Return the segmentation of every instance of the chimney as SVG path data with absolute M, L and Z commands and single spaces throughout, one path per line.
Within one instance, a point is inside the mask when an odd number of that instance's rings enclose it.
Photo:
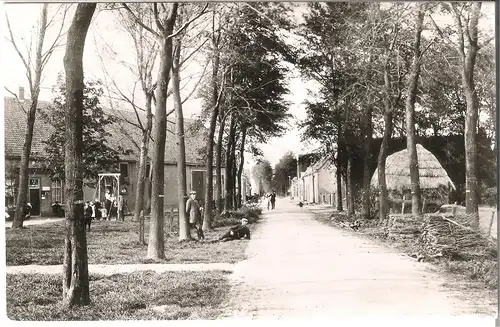
M 19 100 L 24 101 L 25 99 L 25 92 L 24 87 L 21 87 L 20 85 L 19 90 L 19 95 L 18 93 Z

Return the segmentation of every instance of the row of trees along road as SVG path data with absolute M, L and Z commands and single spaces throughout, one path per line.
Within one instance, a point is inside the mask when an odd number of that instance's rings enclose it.
M 66 51 L 63 62 L 65 71 L 64 83 L 61 76 L 52 109 L 41 116 L 58 130 L 65 129 L 65 141 L 54 133 L 46 143 L 46 149 L 55 155 L 47 166 L 55 169 L 53 173 L 65 181 L 66 233 L 63 268 L 63 297 L 67 306 L 90 303 L 86 235 L 83 223 L 83 180 L 96 178 L 97 171 L 103 167 L 103 158 L 91 157 L 92 164 L 83 166 L 84 159 L 92 150 L 82 144 L 85 138 L 92 143 L 92 115 L 97 114 L 104 122 L 97 127 L 101 129 L 117 120 L 103 113 L 100 104 L 104 92 L 110 100 L 110 105 L 128 103 L 136 113 L 146 113 L 146 121 L 125 121 L 141 129 L 143 136 L 140 142 L 135 141 L 139 155 L 137 198 L 143 199 L 147 157 L 152 157 L 151 182 L 151 218 L 147 256 L 151 258 L 164 258 L 164 214 L 163 205 L 165 144 L 168 130 L 177 137 L 177 150 L 180 241 L 188 238 L 187 223 L 183 208 L 186 197 L 186 168 L 182 104 L 195 92 L 205 100 L 199 124 L 208 118 L 209 132 L 205 149 L 207 173 L 204 229 L 210 229 L 214 210 L 216 218 L 223 209 L 233 209 L 241 206 L 241 182 L 245 152 L 260 154 L 253 144 L 281 134 L 285 131 L 284 124 L 289 116 L 284 96 L 287 92 L 285 61 L 292 61 L 288 47 L 278 35 L 279 30 L 290 27 L 290 7 L 283 4 L 260 3 L 256 4 L 176 4 L 108 4 L 100 6 L 98 10 L 112 11 L 121 19 L 121 25 L 130 35 L 136 55 L 137 81 L 146 101 L 142 104 L 137 102 L 134 93 L 129 94 L 112 79 L 104 64 L 106 53 L 99 53 L 105 76 L 104 85 L 99 81 L 83 81 L 83 54 L 85 42 L 97 5 L 91 3 L 60 7 L 65 12 L 73 12 L 73 18 L 66 32 Z M 22 227 L 22 209 L 26 202 L 28 161 L 33 157 L 30 149 L 37 102 L 43 68 L 62 36 L 65 19 L 47 21 L 49 4 L 42 5 L 35 66 L 20 52 L 9 25 L 11 41 L 26 67 L 31 89 L 31 105 L 27 120 L 27 131 L 20 172 L 20 183 L 14 227 Z M 212 74 L 204 75 L 184 100 L 181 96 L 183 67 L 196 53 L 202 53 L 206 59 L 205 67 L 212 67 Z M 43 53 L 44 32 L 51 24 L 60 24 L 60 31 L 51 48 Z M 144 203 L 140 200 L 134 211 L 135 220 L 139 220 L 139 239 L 144 243 Z M 131 149 L 111 149 L 104 140 L 99 146 L 106 152 L 107 160 Z M 223 202 L 221 174 L 224 159 L 226 169 L 225 198 Z M 176 113 L 175 131 L 167 129 L 167 116 Z M 211 177 L 215 168 L 216 178 L 215 210 L 211 209 L 214 198 Z M 174 109 L 167 111 L 167 97 L 174 95 Z M 61 114 L 65 117 L 63 125 L 58 118 Z M 98 130 L 98 135 L 105 136 L 105 130 Z M 64 161 L 64 170 L 61 165 L 56 159 Z M 149 155 L 150 141 L 153 149 Z
M 429 128 L 434 131 L 434 135 L 465 134 L 466 178 L 466 212 L 475 214 L 478 224 L 477 140 L 478 126 L 478 115 L 481 110 L 494 117 L 494 105 L 490 98 L 494 83 L 492 60 L 494 46 L 490 43 L 493 37 L 480 30 L 481 3 L 473 3 L 426 3 L 419 4 L 397 3 L 310 3 L 298 32 L 302 38 L 302 51 L 299 56 L 298 65 L 302 73 L 320 84 L 318 99 L 307 103 L 307 117 L 302 124 L 305 138 L 313 138 L 321 142 L 325 154 L 335 153 L 334 160 L 340 173 L 346 180 L 348 214 L 354 214 L 354 203 L 351 170 L 353 160 L 364 160 L 367 173 L 371 154 L 369 150 L 373 135 L 382 135 L 382 143 L 378 157 L 380 220 L 387 216 L 387 192 L 385 178 L 385 162 L 391 137 L 396 133 L 406 136 L 410 162 L 413 213 L 419 215 L 421 210 L 421 201 L 415 139 Z M 370 175 L 365 173 L 363 214 L 368 215 Z M 494 136 L 494 124 L 482 126 Z M 351 151 L 354 146 L 361 147 L 363 151 Z
M 146 123 L 129 121 L 141 127 L 143 135 L 139 148 L 139 174 L 141 182 L 146 179 L 145 168 L 152 141 L 151 198 L 151 218 L 147 257 L 164 258 L 163 225 L 164 159 L 168 116 L 175 112 L 177 117 L 173 135 L 178 138 L 179 208 L 183 206 L 186 197 L 184 135 L 182 112 L 182 67 L 197 53 L 203 54 L 212 74 L 205 74 L 195 92 L 205 100 L 200 122 L 209 124 L 205 154 L 207 172 L 204 229 L 210 229 L 214 210 L 216 219 L 223 209 L 233 209 L 241 205 L 241 180 L 245 152 L 262 154 L 252 145 L 283 134 L 288 113 L 284 95 L 288 93 L 286 78 L 288 70 L 284 62 L 295 63 L 305 77 L 314 79 L 321 84 L 319 100 L 308 104 L 308 118 L 304 123 L 306 135 L 321 140 L 327 153 L 336 150 L 335 161 L 348 182 L 348 211 L 352 213 L 353 205 L 350 177 L 353 160 L 357 159 L 352 147 L 371 139 L 373 131 L 384 136 L 379 158 L 380 181 L 382 185 L 387 141 L 404 120 L 401 111 L 406 108 L 408 118 L 413 118 L 414 104 L 435 104 L 451 118 L 453 109 L 443 104 L 442 95 L 430 89 L 441 82 L 447 99 L 466 99 L 467 116 L 465 120 L 467 168 L 467 212 L 477 212 L 475 165 L 475 135 L 478 110 L 485 107 L 483 99 L 491 89 L 492 77 L 474 85 L 475 61 L 492 53 L 487 39 L 479 43 L 478 20 L 482 3 L 438 4 L 362 4 L 308 3 L 304 23 L 295 30 L 304 41 L 297 54 L 284 42 L 281 32 L 293 29 L 291 5 L 277 3 L 150 4 L 116 4 L 99 6 L 123 18 L 123 25 L 130 35 L 137 60 L 137 79 L 146 101 L 141 105 L 109 77 L 105 84 L 109 98 L 116 97 L 147 115 Z M 82 222 L 83 210 L 83 118 L 85 95 L 82 58 L 86 36 L 97 6 L 90 3 L 72 6 L 73 19 L 66 34 L 66 52 L 64 57 L 65 81 L 65 112 L 66 143 L 64 156 L 65 166 L 66 236 L 64 256 L 63 292 L 66 305 L 89 303 L 86 237 Z M 54 50 L 43 51 L 44 31 L 55 22 L 47 18 L 48 5 L 42 5 L 35 64 L 19 51 L 11 30 L 10 39 L 26 67 L 32 101 L 27 120 L 27 130 L 20 170 L 20 183 L 14 227 L 22 227 L 21 207 L 26 204 L 28 164 L 42 70 Z M 452 15 L 455 24 L 442 28 L 432 19 L 439 13 Z M 414 115 L 417 124 L 433 124 L 436 129 L 443 128 L 428 115 Z M 144 242 L 143 218 L 139 214 L 145 205 L 139 201 L 134 215 L 141 223 L 140 240 Z M 180 240 L 187 238 L 186 218 L 180 209 Z M 456 71 L 462 79 L 463 93 L 456 94 Z M 225 192 L 221 188 L 221 168 L 225 161 Z M 167 97 L 174 95 L 174 108 L 167 112 Z M 481 75 L 488 76 L 488 65 L 480 66 Z M 382 208 L 386 202 L 387 192 L 380 192 Z M 145 185 L 138 185 L 138 198 L 142 197 Z M 214 197 L 211 175 L 216 174 Z M 449 65 L 445 69 L 437 63 L 444 61 Z

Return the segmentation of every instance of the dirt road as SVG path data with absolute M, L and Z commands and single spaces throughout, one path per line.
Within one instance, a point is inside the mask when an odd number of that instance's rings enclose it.
M 441 315 L 465 315 L 494 310 L 487 304 L 474 304 L 461 298 L 442 285 L 446 281 L 428 264 L 422 263 L 369 240 L 321 224 L 313 219 L 311 212 L 284 199 L 279 199 L 276 210 L 270 211 L 264 210 L 264 216 L 247 249 L 249 259 L 237 264 L 232 275 L 233 289 L 224 317 L 231 318 L 299 317 L 320 315 L 351 316 L 367 315 L 414 316 Z M 490 307 L 478 309 L 477 305 Z

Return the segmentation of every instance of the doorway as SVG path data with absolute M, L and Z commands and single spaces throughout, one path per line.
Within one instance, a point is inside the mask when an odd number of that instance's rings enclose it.
M 29 203 L 30 203 L 32 207 L 31 211 L 31 215 L 36 216 L 40 215 L 40 183 L 40 178 L 29 178 Z
M 201 202 L 203 202 L 205 198 L 204 190 L 205 172 L 203 171 L 193 171 L 191 172 L 192 182 L 192 190 L 196 191 L 197 197 L 197 199 Z

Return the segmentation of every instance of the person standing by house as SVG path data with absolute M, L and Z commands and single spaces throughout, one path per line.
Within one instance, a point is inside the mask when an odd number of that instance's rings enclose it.
M 186 214 L 189 215 L 189 235 L 193 227 L 197 232 L 198 240 L 204 239 L 204 235 L 202 229 L 202 224 L 201 217 L 202 209 L 199 202 L 196 198 L 196 191 L 191 191 L 188 199 L 186 203 Z
M 124 221 L 124 199 L 122 194 L 119 194 L 117 201 L 117 205 L 118 213 L 117 220 L 121 220 Z
M 105 221 L 107 217 L 109 221 L 110 219 L 111 221 L 111 211 L 113 202 L 111 200 L 112 196 L 111 192 L 109 188 L 106 189 L 105 198 L 105 205 L 106 215 L 102 215 Z
M 270 196 L 271 209 L 274 210 L 275 208 L 276 196 L 276 192 L 277 191 L 273 190 Z
M 100 221 L 102 217 L 102 213 L 101 208 L 102 210 L 101 204 L 99 200 L 100 199 L 95 199 L 94 204 L 94 213 L 96 220 Z
M 85 225 L 89 228 L 87 229 L 90 230 L 92 219 L 93 221 L 92 215 L 93 217 L 93 209 L 91 204 L 90 201 L 86 201 L 86 203 L 84 207 L 84 221 Z

